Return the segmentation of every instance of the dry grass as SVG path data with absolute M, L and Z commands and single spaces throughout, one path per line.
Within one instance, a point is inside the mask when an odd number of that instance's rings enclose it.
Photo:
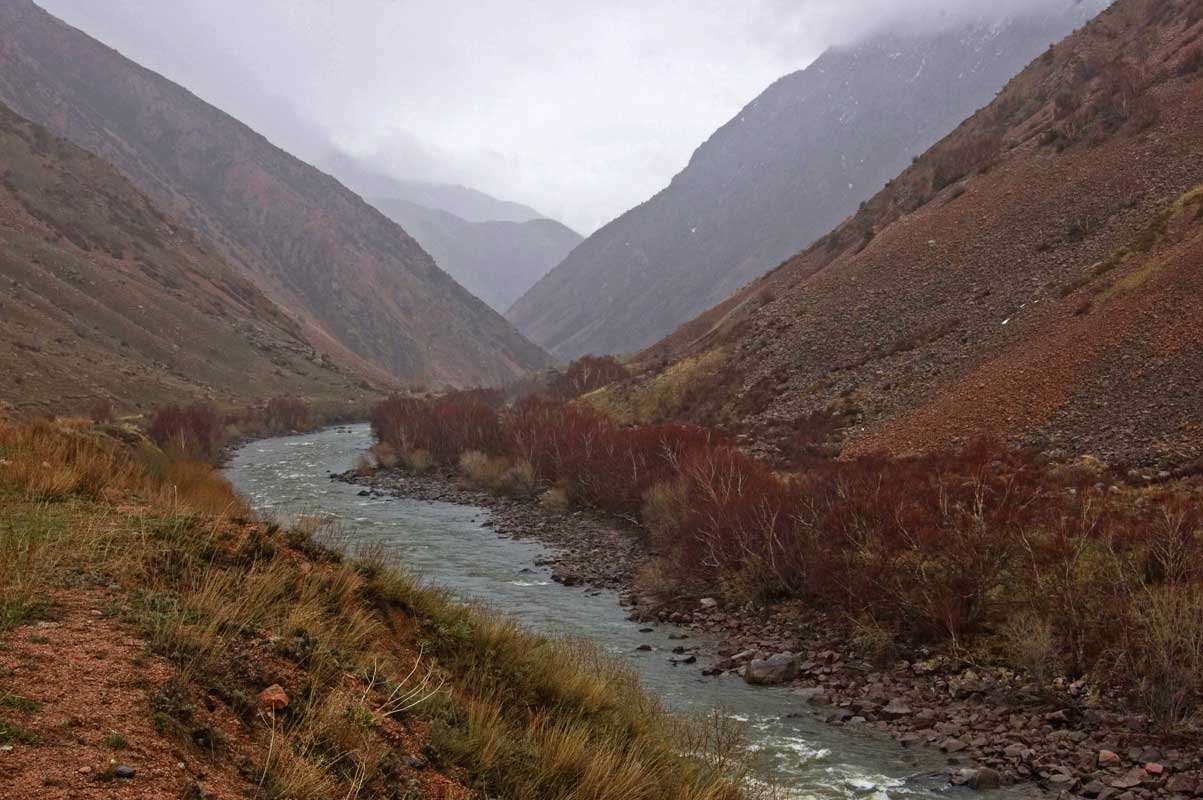
M 0 631 L 44 615 L 48 587 L 96 583 L 120 587 L 123 599 L 116 613 L 145 634 L 153 650 L 178 664 L 181 692 L 221 698 L 242 718 L 254 748 L 253 778 L 266 798 L 353 798 L 380 794 L 397 779 L 395 736 L 417 722 L 433 726 L 438 766 L 491 793 L 512 797 L 678 800 L 738 800 L 745 770 L 735 752 L 710 753 L 707 743 L 731 739 L 676 721 L 640 690 L 633 675 L 584 642 L 552 642 L 524 632 L 507 619 L 462 605 L 404 575 L 378 550 L 352 556 L 322 547 L 305 531 L 283 531 L 252 518 L 217 474 L 198 465 L 147 460 L 92 434 L 51 426 L 0 425 Z M 287 676 L 292 705 L 283 713 L 262 712 L 255 704 L 257 666 L 267 657 Z M 508 464 L 489 473 L 504 484 L 519 467 Z
M 683 359 L 655 376 L 632 385 L 617 384 L 586 395 L 580 400 L 584 404 L 624 425 L 649 424 L 677 418 L 685 407 L 707 386 L 712 385 L 728 360 L 726 352 L 719 348 L 695 357 Z
M 537 493 L 539 486 L 538 476 L 530 462 L 522 459 L 515 460 L 499 457 L 492 457 L 477 451 L 468 451 L 459 458 L 459 469 L 464 478 L 474 487 L 514 496 L 531 496 Z

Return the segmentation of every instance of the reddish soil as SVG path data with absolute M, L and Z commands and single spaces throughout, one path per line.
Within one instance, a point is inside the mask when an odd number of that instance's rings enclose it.
M 195 784 L 215 800 L 230 800 L 247 796 L 250 787 L 230 758 L 208 758 L 169 739 L 155 729 L 151 712 L 152 697 L 177 674 L 175 667 L 163 659 L 148 654 L 146 643 L 105 615 L 106 596 L 79 592 L 56 596 L 56 619 L 18 628 L 6 636 L 0 655 L 0 685 L 6 691 L 39 704 L 36 711 L 24 714 L 7 709 L 4 714 L 38 736 L 37 744 L 15 744 L 12 751 L 0 753 L 0 796 L 7 798 L 160 798 L 178 800 Z M 225 721 L 232 742 L 248 741 L 234 720 Z M 114 778 L 111 770 L 120 764 L 134 768 L 134 778 Z
M 81 800 L 96 798 L 231 800 L 261 795 L 254 765 L 261 761 L 265 730 L 252 730 L 216 696 L 192 697 L 193 723 L 215 731 L 222 743 L 216 750 L 191 744 L 173 730 L 156 728 L 155 709 L 174 689 L 179 670 L 170 662 L 149 652 L 148 643 L 106 613 L 118 599 L 98 592 L 57 592 L 52 598 L 55 619 L 20 627 L 0 639 L 0 698 L 13 697 L 33 702 L 33 709 L 0 704 L 0 717 L 37 736 L 33 743 L 13 742 L 0 751 L 0 799 Z M 383 718 L 376 729 L 400 760 L 390 779 L 405 796 L 438 800 L 467 800 L 475 795 L 458 781 L 425 766 L 420 755 L 430 740 L 430 723 Z M 251 637 L 232 661 L 261 674 L 261 681 L 278 680 L 287 688 L 300 685 L 303 677 L 294 663 L 268 654 L 261 641 Z M 361 680 L 349 675 L 343 677 L 357 694 L 365 689 Z M 133 778 L 117 777 L 114 770 L 121 765 L 134 769 Z M 406 765 L 405 757 L 421 759 L 421 764 Z

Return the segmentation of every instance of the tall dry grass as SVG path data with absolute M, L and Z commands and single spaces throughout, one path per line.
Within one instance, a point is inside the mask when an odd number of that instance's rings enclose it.
M 379 549 L 353 554 L 330 549 L 304 530 L 286 531 L 252 517 L 217 473 L 199 464 L 173 461 L 156 451 L 139 452 L 87 431 L 0 422 L 0 630 L 36 619 L 53 590 L 100 584 L 120 587 L 123 598 L 115 613 L 145 634 L 153 650 L 177 664 L 178 674 L 155 707 L 169 729 L 189 738 L 188 696 L 220 697 L 241 717 L 255 747 L 253 778 L 266 798 L 366 797 L 396 780 L 396 753 L 387 731 L 390 723 L 432 722 L 438 766 L 461 769 L 478 788 L 512 797 L 678 800 L 739 800 L 746 769 L 735 748 L 713 754 L 708 743 L 731 740 L 676 721 L 642 692 L 633 676 L 586 643 L 541 639 L 484 610 L 465 607 L 407 576 Z M 266 657 L 290 663 L 292 703 L 284 713 L 263 712 L 256 704 L 255 665 Z

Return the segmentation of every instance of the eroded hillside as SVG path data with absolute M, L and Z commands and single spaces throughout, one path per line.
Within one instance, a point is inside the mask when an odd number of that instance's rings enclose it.
M 691 363 L 721 364 L 692 376 L 667 413 L 747 420 L 763 434 L 798 435 L 839 429 L 850 453 L 878 448 L 907 453 L 989 432 L 1049 448 L 1136 464 L 1182 464 L 1202 456 L 1198 424 L 1203 415 L 1203 293 L 1203 205 L 1199 191 L 1203 177 L 1203 6 L 1176 0 L 1123 0 L 1033 63 L 990 104 L 922 157 L 831 234 L 775 271 L 693 321 L 639 357 L 652 376 L 621 394 L 636 397 Z
M 240 402 L 284 393 L 348 397 L 359 391 L 359 380 L 335 370 L 303 338 L 295 323 L 250 282 L 236 274 L 205 242 L 163 214 L 108 163 L 59 139 L 0 105 L 0 348 L 0 399 L 21 408 L 57 413 L 86 410 L 105 398 L 127 408 L 201 396 Z
M 114 164 L 162 207 L 214 243 L 231 265 L 292 314 L 313 347 L 364 376 L 449 383 L 501 382 L 548 363 L 548 356 L 443 272 L 409 235 L 337 181 L 278 149 L 257 133 L 181 88 L 50 16 L 28 0 L 1 0 L 0 5 L 0 103 Z
M 663 191 L 595 233 L 516 303 L 507 316 L 531 339 L 567 360 L 588 353 L 627 353 L 644 348 L 806 247 L 836 225 L 909 163 L 987 102 L 1036 55 L 1086 21 L 1104 5 L 1096 0 L 1074 4 L 1052 0 L 1045 11 L 1019 16 L 999 25 L 977 25 L 927 33 L 891 33 L 829 50 L 807 68 L 779 79 L 699 147 L 686 167 Z

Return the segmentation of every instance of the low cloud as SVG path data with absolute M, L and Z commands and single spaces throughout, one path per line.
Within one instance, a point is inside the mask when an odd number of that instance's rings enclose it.
M 776 78 L 807 65 L 824 49 L 886 28 L 948 26 L 1015 13 L 1038 13 L 1059 0 L 745 0 L 611 0 L 605 3 L 552 0 L 475 0 L 469 4 L 436 0 L 112 0 L 41 0 L 47 9 L 235 115 L 301 157 L 316 161 L 333 147 L 398 177 L 460 183 L 535 207 L 587 233 L 658 191 L 686 164 L 694 148 Z

